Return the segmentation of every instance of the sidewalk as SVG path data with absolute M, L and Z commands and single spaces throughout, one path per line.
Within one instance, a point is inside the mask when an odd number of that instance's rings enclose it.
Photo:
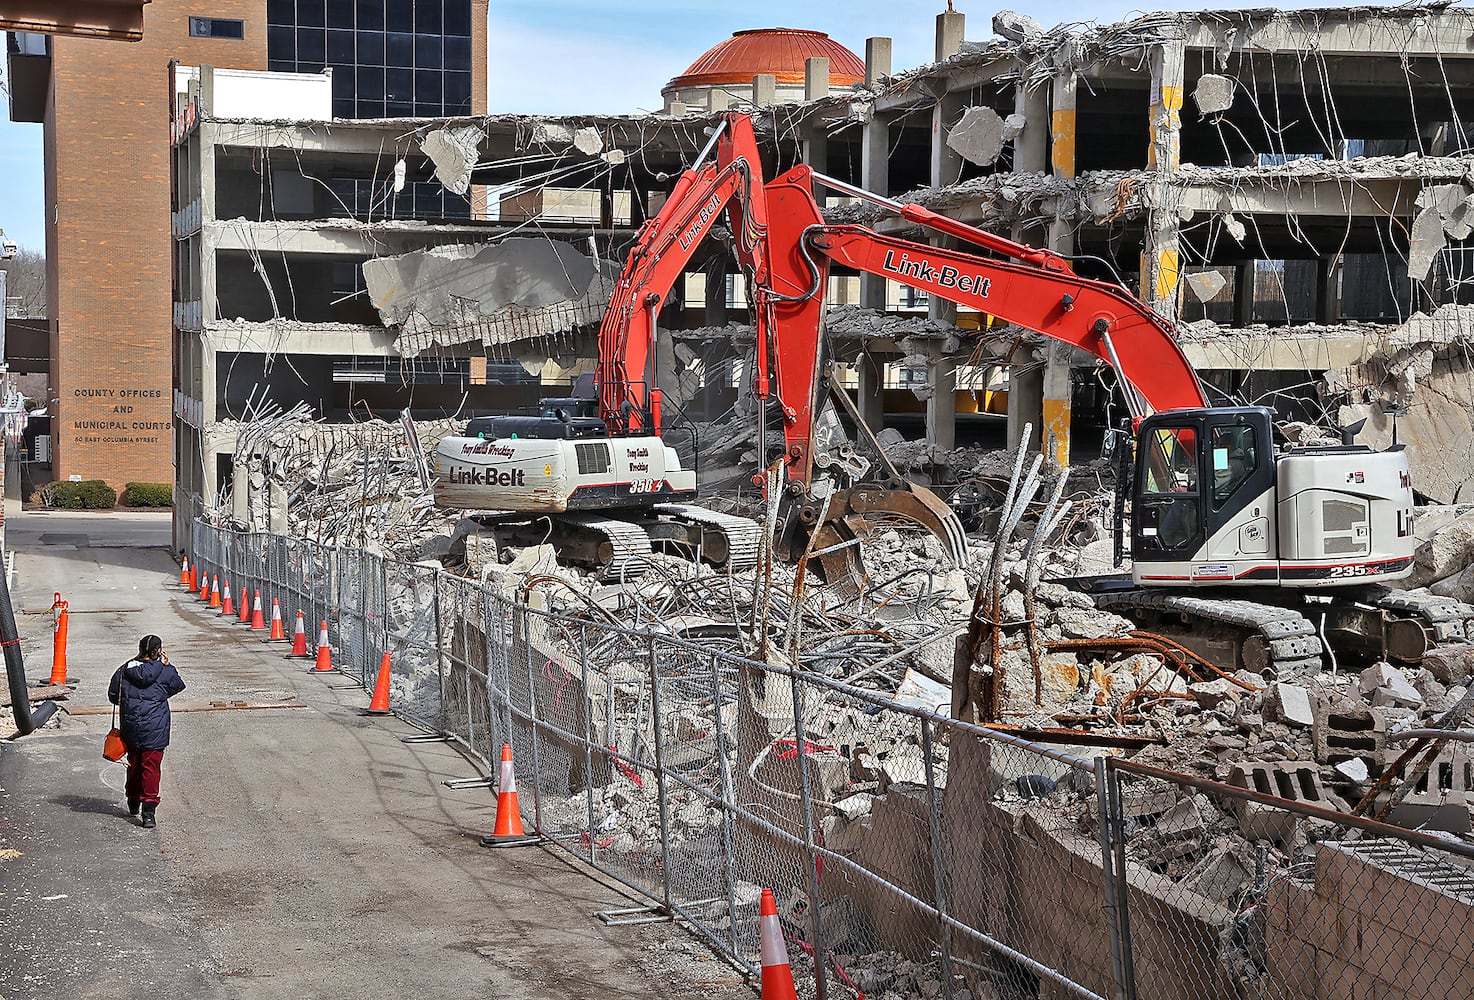
M 448 744 L 403 744 L 398 737 L 413 730 L 396 719 L 359 716 L 367 696 L 343 677 L 317 678 L 245 629 L 225 624 L 172 585 L 178 570 L 161 546 L 168 541 L 168 515 L 136 515 L 129 519 L 24 513 L 6 525 L 19 565 L 18 611 L 43 610 L 59 590 L 71 605 L 70 675 L 81 683 L 69 706 L 104 705 L 106 680 L 146 631 L 160 634 L 190 687 L 176 701 L 194 703 L 220 699 L 262 702 L 296 695 L 308 708 L 177 713 L 165 761 L 158 830 L 145 831 L 128 820 L 121 790 L 123 770 L 99 755 L 110 717 L 62 715 L 58 725 L 0 747 L 0 998 L 27 998 L 469 998 L 659 998 L 705 1000 L 752 997 L 739 976 L 682 930 L 669 925 L 607 928 L 592 912 L 635 903 L 550 850 L 486 851 L 476 841 L 494 823 L 494 791 L 447 791 L 441 781 L 478 772 Z M 28 671 L 33 683 L 50 669 L 50 617 L 19 613 Z

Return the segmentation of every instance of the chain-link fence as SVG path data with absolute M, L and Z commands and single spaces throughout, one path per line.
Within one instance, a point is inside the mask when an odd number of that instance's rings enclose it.
M 786 664 L 738 656 L 720 633 L 701 642 L 538 610 L 432 565 L 399 562 L 365 551 L 196 524 L 194 557 L 204 570 L 328 624 L 336 666 L 370 687 L 387 650 L 394 711 L 492 763 L 510 743 L 527 824 L 552 843 L 633 889 L 649 906 L 604 916 L 611 921 L 681 918 L 740 966 L 758 971 L 757 910 L 761 888 L 774 889 L 802 994 L 817 997 L 1151 997 L 1297 998 L 1474 996 L 1474 850 L 1464 839 L 1420 833 L 1349 815 L 1350 788 L 1323 788 L 1317 764 L 1289 761 L 1235 765 L 1226 784 L 1154 769 L 1113 755 L 1088 758 L 947 718 L 945 706 L 910 706 Z M 1469 755 L 1447 750 L 1404 805 L 1467 819 L 1474 773 Z

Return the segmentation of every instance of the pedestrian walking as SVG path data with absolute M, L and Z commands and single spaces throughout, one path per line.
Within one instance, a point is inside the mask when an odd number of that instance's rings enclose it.
M 109 702 L 119 706 L 120 732 L 127 749 L 126 793 L 130 815 L 141 816 L 141 827 L 155 827 L 163 751 L 169 745 L 171 715 L 168 699 L 184 690 L 186 685 L 170 661 L 161 638 L 155 635 L 146 635 L 140 640 L 138 656 L 119 667 L 111 678 L 108 690 Z

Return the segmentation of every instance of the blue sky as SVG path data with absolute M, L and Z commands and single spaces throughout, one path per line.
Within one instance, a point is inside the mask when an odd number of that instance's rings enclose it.
M 566 113 L 583 112 L 621 113 L 661 107 L 660 88 L 710 46 L 743 28 L 778 26 L 822 29 L 862 56 L 866 36 L 888 36 L 894 39 L 893 67 L 898 70 L 931 60 L 935 13 L 945 8 L 945 0 L 751 0 L 725 5 L 668 0 L 491 0 L 489 43 L 489 99 L 492 112 Z M 9 123 L 8 107 L 0 124 L 0 225 L 9 239 L 41 250 L 44 243 L 41 126 Z M 1025 2 L 1011 5 L 1047 26 L 1067 21 L 1123 19 L 1141 8 L 1126 2 Z M 997 0 L 983 8 L 959 1 L 955 5 L 968 14 L 968 40 L 991 37 L 991 16 L 1005 4 Z M 1261 6 L 1255 3 L 1186 4 L 1182 6 L 1223 8 Z

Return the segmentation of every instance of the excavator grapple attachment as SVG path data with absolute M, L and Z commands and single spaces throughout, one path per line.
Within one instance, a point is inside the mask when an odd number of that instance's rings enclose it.
M 868 585 L 883 582 L 871 579 L 863 558 L 863 545 L 881 530 L 923 530 L 939 540 L 946 568 L 963 568 L 968 562 L 968 546 L 963 526 L 954 511 L 931 490 L 921 485 L 904 483 L 894 488 L 865 484 L 833 493 L 822 523 L 813 524 L 809 551 L 816 554 L 825 582 L 846 598 L 860 594 Z M 807 506 L 799 511 L 800 520 L 817 520 L 819 506 Z

